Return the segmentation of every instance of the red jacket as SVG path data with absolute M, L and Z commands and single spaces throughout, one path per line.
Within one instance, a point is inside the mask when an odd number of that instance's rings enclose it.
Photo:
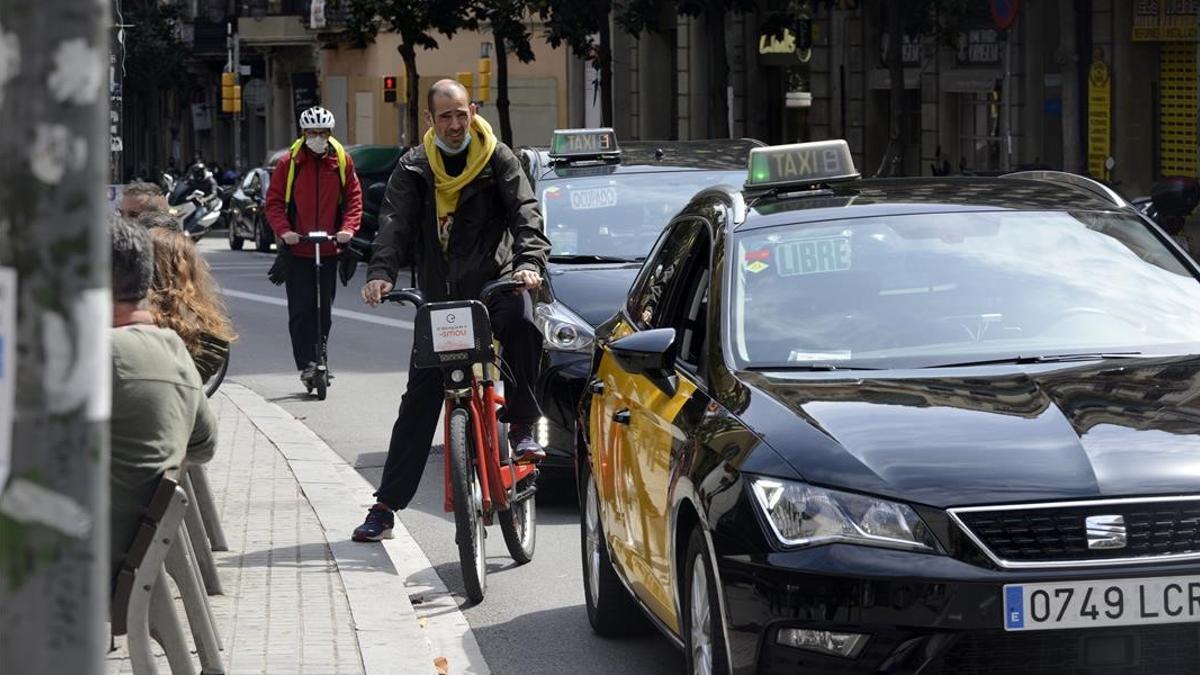
M 342 188 L 336 153 L 331 146 L 323 157 L 318 157 L 303 145 L 296 158 L 296 166 L 292 194 L 292 203 L 295 222 L 289 222 L 285 193 L 291 153 L 285 154 L 278 162 L 271 177 L 265 207 L 268 222 L 273 231 L 280 236 L 289 231 L 305 234 L 315 231 L 323 231 L 333 234 L 342 231 L 354 234 L 360 227 L 362 212 L 362 192 L 350 154 L 346 155 L 346 176 L 341 222 L 337 222 L 339 199 Z M 315 257 L 315 244 L 301 242 L 291 248 L 294 255 L 310 258 Z M 322 244 L 322 257 L 336 255 L 337 249 L 333 242 Z M 320 176 L 320 189 L 316 190 L 318 169 Z

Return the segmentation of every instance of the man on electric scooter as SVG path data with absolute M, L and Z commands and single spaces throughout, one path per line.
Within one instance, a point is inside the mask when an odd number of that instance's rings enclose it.
M 327 341 L 331 326 L 331 311 L 336 285 L 338 246 L 347 244 L 359 228 L 362 214 L 362 192 L 351 157 L 331 134 L 335 123 L 334 115 L 322 107 L 313 107 L 301 113 L 300 124 L 303 134 L 278 161 L 266 196 L 265 209 L 269 225 L 290 252 L 285 272 L 290 334 L 294 359 L 303 384 L 311 390 L 319 356 L 315 339 L 319 320 L 322 342 Z M 335 234 L 336 241 L 321 242 L 320 292 L 320 317 L 317 310 L 315 254 L 317 244 L 301 241 L 301 236 L 317 231 Z
M 413 265 L 418 286 L 428 301 L 478 299 L 484 283 L 509 276 L 530 289 L 540 286 L 550 250 L 537 200 L 513 150 L 498 141 L 461 84 L 449 79 L 436 82 L 428 91 L 426 121 L 430 126 L 421 144 L 411 149 L 400 161 L 390 179 L 379 217 L 380 226 L 362 295 L 365 302 L 374 307 L 392 289 L 401 266 Z M 375 541 L 391 537 L 395 511 L 406 507 L 417 490 L 444 402 L 442 372 L 435 369 L 415 369 L 410 364 L 408 383 L 392 433 L 377 501 L 352 537 L 355 541 Z M 509 440 L 516 461 L 537 461 L 546 454 L 533 438 L 533 427 L 540 415 L 532 389 L 541 353 L 542 337 L 530 318 L 528 293 L 497 296 L 488 307 L 494 335 L 499 339 L 506 368 L 504 421 L 509 423 Z

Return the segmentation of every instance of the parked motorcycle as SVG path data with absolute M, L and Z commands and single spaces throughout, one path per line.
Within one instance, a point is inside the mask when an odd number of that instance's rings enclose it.
M 186 175 L 177 179 L 169 174 L 164 174 L 162 178 L 163 184 L 168 196 L 169 212 L 180 222 L 183 231 L 195 240 L 199 240 L 221 220 L 224 211 L 222 197 L 219 190 L 209 192 L 210 183 L 202 180 L 199 186 Z

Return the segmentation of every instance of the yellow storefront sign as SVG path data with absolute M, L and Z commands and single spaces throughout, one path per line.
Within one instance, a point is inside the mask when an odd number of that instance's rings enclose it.
M 1088 173 L 1094 177 L 1107 179 L 1105 163 L 1110 153 L 1111 125 L 1111 80 L 1108 67 L 1097 55 L 1089 69 L 1088 78 Z
M 1200 37 L 1197 21 L 1200 10 L 1200 0 L 1135 0 L 1132 35 L 1132 41 L 1175 42 L 1196 42 Z

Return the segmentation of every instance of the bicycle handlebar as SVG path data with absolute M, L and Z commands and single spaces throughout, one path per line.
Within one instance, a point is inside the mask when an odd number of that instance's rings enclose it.
M 381 299 L 382 302 L 409 303 L 418 308 L 426 303 L 422 292 L 417 288 L 396 289 L 384 294 Z M 486 283 L 480 293 L 480 299 L 486 306 L 493 295 L 516 290 L 525 287 L 522 283 L 512 279 L 500 279 Z
M 490 298 L 499 293 L 518 290 L 524 287 L 522 283 L 510 278 L 508 279 L 500 279 L 489 282 L 484 285 L 480 293 L 480 299 L 486 307 L 489 303 Z
M 394 302 L 400 304 L 407 302 L 418 308 L 424 305 L 425 301 L 423 295 L 419 289 L 412 288 L 391 291 L 383 295 L 381 300 L 384 302 Z

